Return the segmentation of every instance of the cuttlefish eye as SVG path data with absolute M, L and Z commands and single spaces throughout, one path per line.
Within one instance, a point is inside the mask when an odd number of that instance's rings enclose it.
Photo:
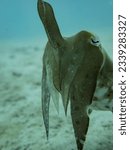
M 100 46 L 101 45 L 100 42 L 99 38 L 96 36 L 92 36 L 90 39 L 90 43 L 95 46 Z

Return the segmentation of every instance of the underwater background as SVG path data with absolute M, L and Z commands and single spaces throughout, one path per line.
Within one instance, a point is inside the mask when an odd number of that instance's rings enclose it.
M 50 130 L 49 141 L 47 141 L 44 128 L 41 109 L 41 81 L 42 57 L 47 39 L 46 33 L 37 13 L 37 0 L 1 0 L 0 3 L 0 150 L 65 150 L 76 150 L 76 145 L 70 116 L 68 112 L 68 117 L 65 117 L 62 102 L 60 105 L 60 111 L 59 116 L 57 113 L 53 103 L 51 103 L 50 112 Z M 100 39 L 102 45 L 112 59 L 112 54 L 113 18 L 113 0 L 70 0 L 45 0 L 52 5 L 56 18 L 62 34 L 65 37 L 71 36 L 82 30 L 86 30 L 96 34 Z M 112 150 L 112 112 L 92 111 L 90 125 L 85 145 L 84 150 Z
M 82 30 L 87 30 L 96 34 L 100 37 L 102 44 L 108 51 L 112 51 L 112 21 L 113 11 L 112 0 L 97 0 L 99 1 L 93 0 L 80 0 L 82 1 L 74 0 L 47 0 L 53 7 L 57 21 L 59 25 L 61 32 L 64 36 L 68 36 L 73 35 L 78 32 Z M 44 44 L 42 43 L 46 43 L 46 35 L 45 33 L 37 12 L 37 0 L 20 0 L 22 1 L 16 0 L 1 0 L 0 7 L 0 42 L 20 42 L 24 44 L 23 41 L 26 43 L 28 41 L 31 43 L 35 42 L 38 46 Z

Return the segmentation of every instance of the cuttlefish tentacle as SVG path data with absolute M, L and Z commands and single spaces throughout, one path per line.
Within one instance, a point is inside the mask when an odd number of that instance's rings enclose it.
M 42 111 L 44 123 L 45 126 L 47 139 L 48 139 L 49 131 L 49 110 L 50 98 L 50 94 L 47 82 L 47 75 L 46 68 L 44 63 L 43 61 L 43 65 L 42 80 Z

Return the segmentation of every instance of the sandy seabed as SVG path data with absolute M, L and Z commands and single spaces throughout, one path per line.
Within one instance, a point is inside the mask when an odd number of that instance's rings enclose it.
M 49 141 L 47 141 L 45 133 L 45 129 L 43 123 L 42 113 L 41 108 L 41 78 L 42 62 L 43 48 L 36 46 L 22 46 L 19 45 L 15 46 L 8 46 L 5 48 L 0 47 L 0 150 L 76 150 L 76 146 L 71 119 L 69 112 L 67 117 L 65 117 L 63 107 L 61 102 L 60 105 L 60 112 L 58 115 L 55 108 L 53 102 L 51 102 L 50 109 L 50 126 Z M 90 117 L 90 124 L 84 148 L 84 150 L 112 150 L 112 116 L 112 112 L 98 111 L 93 111 Z

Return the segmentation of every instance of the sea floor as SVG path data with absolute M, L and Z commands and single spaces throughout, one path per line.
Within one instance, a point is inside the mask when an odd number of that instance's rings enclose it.
M 60 103 L 60 112 L 58 115 L 55 108 L 53 102 L 51 102 L 50 111 L 50 127 L 49 140 L 47 141 L 45 133 L 45 129 L 43 123 L 41 108 L 41 78 L 42 62 L 43 48 L 37 46 L 19 45 L 13 46 L 7 46 L 6 48 L 0 47 L 0 150 L 76 150 L 76 145 L 73 130 L 71 119 L 69 112 L 67 118 L 64 114 L 62 103 Z M 90 124 L 84 148 L 84 150 L 112 150 L 112 139 L 112 112 L 102 111 L 93 111 L 90 116 Z

